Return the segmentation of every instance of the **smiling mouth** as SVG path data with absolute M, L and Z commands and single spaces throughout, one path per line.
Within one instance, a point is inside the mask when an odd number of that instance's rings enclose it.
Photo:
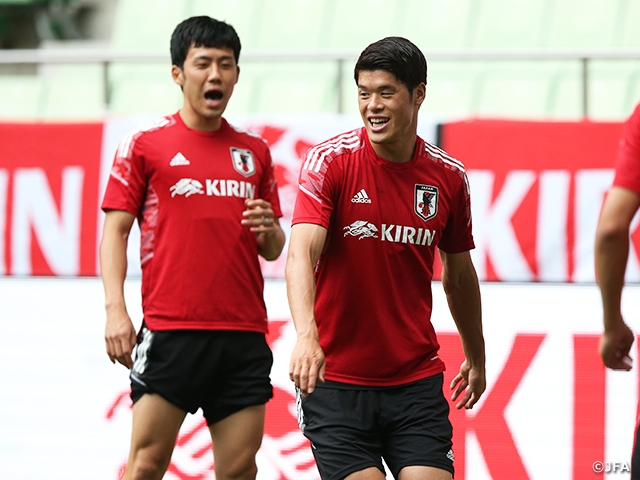
M 215 100 L 213 101 L 221 100 L 223 96 L 222 92 L 217 90 L 213 90 L 215 91 L 209 91 L 205 93 L 205 98 L 208 100 Z
M 380 127 L 384 125 L 389 122 L 389 119 L 386 119 L 376 118 L 374 119 L 369 119 L 370 124 L 374 127 Z

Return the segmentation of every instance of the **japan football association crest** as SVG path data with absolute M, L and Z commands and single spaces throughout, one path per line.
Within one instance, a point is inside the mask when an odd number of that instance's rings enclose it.
M 231 153 L 233 165 L 235 170 L 239 173 L 246 177 L 253 175 L 256 171 L 255 162 L 252 151 L 248 150 L 231 147 L 230 151 Z
M 438 202 L 438 188 L 434 186 L 417 184 L 416 183 L 414 191 L 414 210 L 417 215 L 425 221 L 426 221 L 432 218 L 437 214 Z

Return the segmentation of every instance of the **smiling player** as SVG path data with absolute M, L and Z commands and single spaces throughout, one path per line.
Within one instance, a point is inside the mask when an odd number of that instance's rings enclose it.
M 357 61 L 354 74 L 358 90 L 359 107 L 364 127 L 335 137 L 310 149 L 303 160 L 286 268 L 288 298 L 298 337 L 291 357 L 290 375 L 298 390 L 300 428 L 309 439 L 322 479 L 384 480 L 383 458 L 396 479 L 451 480 L 453 471 L 452 430 L 448 417 L 449 407 L 442 390 L 444 364 L 438 355 L 439 345 L 430 319 L 432 306 L 431 285 L 434 257 L 438 248 L 443 264 L 442 281 L 453 317 L 458 328 L 466 358 L 450 387 L 457 408 L 472 408 L 485 390 L 485 360 L 479 285 L 469 252 L 473 246 L 468 182 L 463 164 L 417 136 L 418 111 L 425 98 L 427 65 L 418 47 L 402 37 L 388 37 L 368 46 Z

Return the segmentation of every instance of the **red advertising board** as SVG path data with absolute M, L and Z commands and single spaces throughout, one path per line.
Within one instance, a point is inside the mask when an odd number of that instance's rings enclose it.
M 602 201 L 612 179 L 612 168 L 622 124 L 586 122 L 563 123 L 476 120 L 441 124 L 441 147 L 465 164 L 469 177 L 476 248 L 472 254 L 480 279 L 486 281 L 593 282 L 593 238 Z M 130 121 L 112 120 L 100 124 L 0 124 L 0 275 L 27 275 L 92 276 L 98 274 L 97 253 L 102 218 L 99 201 L 117 143 L 127 130 L 140 126 Z M 238 125 L 261 133 L 271 146 L 279 184 L 284 216 L 281 222 L 288 234 L 301 156 L 308 147 L 348 128 L 357 128 L 360 121 L 333 116 L 307 119 L 248 119 Z M 282 278 L 286 252 L 275 262 L 262 262 L 266 278 Z M 629 261 L 628 280 L 640 281 L 640 263 L 634 248 Z M 137 257 L 135 235 L 131 235 L 130 260 Z M 432 142 L 431 131 L 423 126 L 422 136 Z M 135 262 L 130 261 L 131 268 L 135 273 Z

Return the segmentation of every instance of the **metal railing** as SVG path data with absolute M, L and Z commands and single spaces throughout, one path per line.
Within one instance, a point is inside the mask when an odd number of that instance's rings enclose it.
M 428 60 L 433 59 L 463 61 L 530 60 L 567 60 L 578 61 L 581 66 L 581 107 L 583 118 L 589 118 L 589 63 L 594 60 L 640 60 L 640 49 L 543 50 L 467 49 L 465 50 L 433 50 L 424 52 Z M 141 51 L 118 51 L 103 49 L 75 49 L 59 49 L 9 50 L 0 50 L 0 65 L 84 64 L 102 64 L 104 84 L 103 98 L 105 105 L 109 105 L 109 67 L 115 63 L 154 63 L 170 61 L 168 53 Z M 354 62 L 360 52 L 343 50 L 279 51 L 242 51 L 241 62 L 263 61 L 284 62 L 309 61 L 335 61 L 337 65 L 337 111 L 343 112 L 342 77 L 344 63 Z

